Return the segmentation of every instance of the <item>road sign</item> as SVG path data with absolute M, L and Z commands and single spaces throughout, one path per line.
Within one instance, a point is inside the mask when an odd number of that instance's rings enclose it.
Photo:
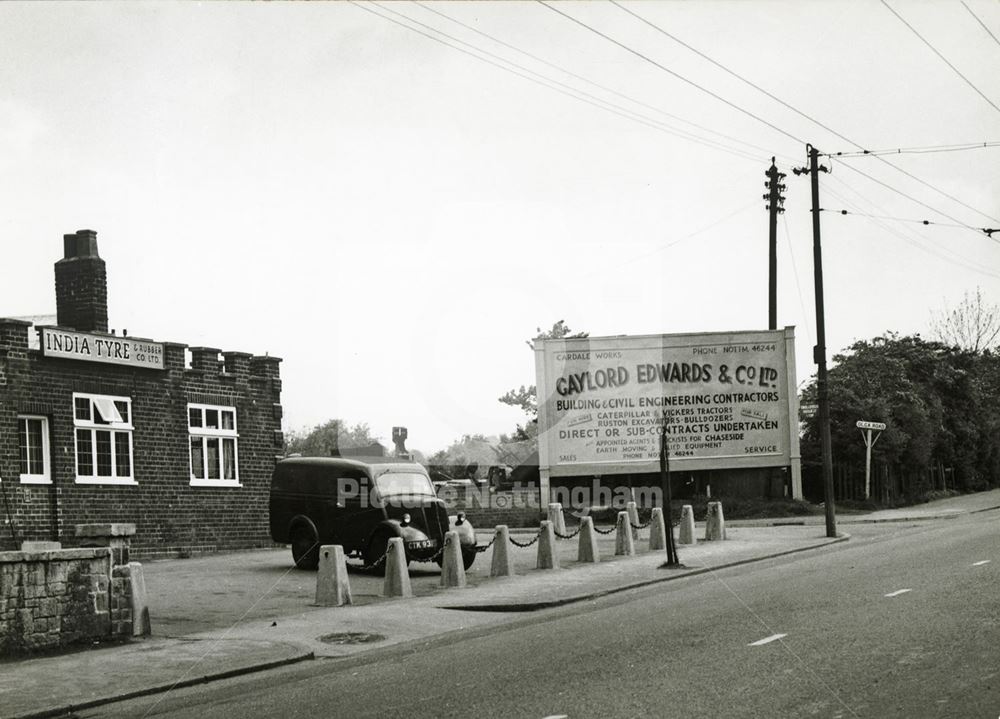
M 865 487 L 865 499 L 869 498 L 870 492 L 871 452 L 880 435 L 876 435 L 873 441 L 872 434 L 873 430 L 880 432 L 886 429 L 886 423 L 863 421 L 856 421 L 856 427 L 861 429 L 866 445 Z

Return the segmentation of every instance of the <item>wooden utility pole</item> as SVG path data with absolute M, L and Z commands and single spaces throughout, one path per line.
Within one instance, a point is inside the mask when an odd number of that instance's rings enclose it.
M 817 366 L 818 417 L 820 434 L 826 527 L 827 537 L 837 537 L 832 466 L 832 445 L 831 438 L 825 338 L 825 321 L 820 223 L 819 183 L 818 176 L 820 172 L 829 172 L 829 169 L 818 164 L 818 149 L 808 144 L 809 167 L 792 169 L 795 175 L 810 174 L 811 182 L 814 268 L 817 343 L 814 349 L 814 360 Z
M 768 201 L 766 207 L 769 211 L 769 329 L 773 330 L 777 328 L 777 216 L 785 211 L 783 205 L 785 199 L 781 194 L 786 186 L 780 182 L 787 175 L 779 172 L 775 164 L 775 158 L 772 156 L 772 165 L 765 174 L 768 179 L 765 185 L 769 190 L 768 194 L 763 195 L 763 199 Z

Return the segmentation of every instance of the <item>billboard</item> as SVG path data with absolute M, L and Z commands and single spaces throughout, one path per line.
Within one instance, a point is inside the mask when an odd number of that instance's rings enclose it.
M 535 345 L 539 419 L 539 457 L 542 476 L 586 476 L 660 471 L 658 459 L 660 427 L 665 425 L 672 470 L 691 470 L 791 466 L 797 480 L 799 457 L 793 327 L 781 330 L 537 340 Z

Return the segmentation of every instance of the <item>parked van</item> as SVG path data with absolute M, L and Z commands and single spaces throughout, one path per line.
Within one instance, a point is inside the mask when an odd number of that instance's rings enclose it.
M 278 461 L 272 476 L 269 505 L 271 538 L 277 543 L 290 544 L 296 567 L 313 570 L 318 566 L 319 546 L 327 544 L 342 544 L 346 555 L 361 558 L 365 565 L 372 565 L 384 555 L 390 538 L 401 537 L 404 541 L 407 561 L 437 559 L 439 565 L 445 533 L 451 529 L 459 532 L 464 565 L 469 569 L 475 558 L 475 531 L 463 515 L 449 516 L 446 505 L 438 496 L 425 468 L 419 464 L 382 457 L 349 458 L 297 457 Z

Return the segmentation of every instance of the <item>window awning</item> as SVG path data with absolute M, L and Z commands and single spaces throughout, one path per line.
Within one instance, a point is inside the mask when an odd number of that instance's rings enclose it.
M 109 424 L 124 423 L 124 420 L 118 410 L 111 398 L 95 397 L 93 400 L 94 405 L 103 420 Z

